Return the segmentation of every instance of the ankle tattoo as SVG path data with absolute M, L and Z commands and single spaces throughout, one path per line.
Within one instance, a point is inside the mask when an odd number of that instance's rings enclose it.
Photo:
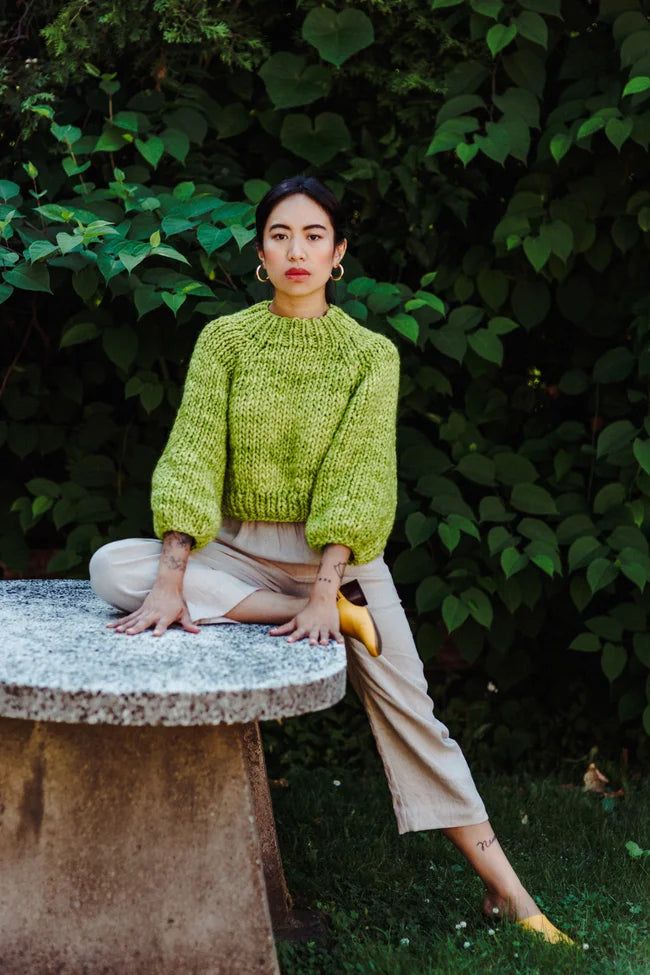
M 476 845 L 480 847 L 482 851 L 486 849 L 497 839 L 494 833 L 488 840 L 484 840 L 478 841 Z

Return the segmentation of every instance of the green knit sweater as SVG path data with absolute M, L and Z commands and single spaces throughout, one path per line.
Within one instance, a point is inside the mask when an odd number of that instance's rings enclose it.
M 208 322 L 198 336 L 187 371 L 182 400 L 166 444 L 152 475 L 151 502 L 155 534 L 160 538 L 170 529 L 193 535 L 196 551 L 215 538 L 225 515 L 244 520 L 303 522 L 308 545 L 319 552 L 329 543 L 341 543 L 351 548 L 350 565 L 367 563 L 382 553 L 394 523 L 397 500 L 396 422 L 400 366 L 399 351 L 390 339 L 365 327 L 334 304 L 323 317 L 293 318 L 272 313 L 267 300 Z

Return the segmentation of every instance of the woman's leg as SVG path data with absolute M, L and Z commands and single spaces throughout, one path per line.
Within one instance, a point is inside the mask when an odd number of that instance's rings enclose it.
M 235 623 L 239 619 L 231 613 L 252 594 L 258 592 L 264 596 L 266 588 L 279 591 L 267 593 L 285 600 L 276 610 L 277 621 L 283 620 L 283 615 L 289 607 L 277 584 L 266 569 L 244 554 L 236 553 L 217 542 L 212 542 L 197 552 L 190 555 L 184 576 L 183 593 L 193 623 Z M 162 544 L 159 539 L 126 538 L 105 544 L 94 553 L 89 562 L 90 584 L 96 594 L 118 609 L 129 612 L 139 608 L 153 585 L 157 574 Z
M 502 914 L 520 918 L 536 913 L 539 909 L 520 881 L 497 839 L 461 748 L 435 714 L 420 656 L 389 569 L 380 557 L 367 565 L 346 567 L 344 580 L 358 579 L 382 638 L 382 655 L 373 659 L 359 641 L 346 636 L 348 651 L 348 677 L 366 709 L 391 793 L 399 833 L 438 828 L 463 854 L 487 886 L 482 910 L 491 917 L 493 906 Z

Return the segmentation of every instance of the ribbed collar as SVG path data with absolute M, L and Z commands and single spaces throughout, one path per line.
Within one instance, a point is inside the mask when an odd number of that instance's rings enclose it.
M 265 300 L 252 305 L 244 311 L 248 324 L 247 329 L 254 329 L 256 336 L 265 343 L 290 345 L 294 347 L 304 344 L 315 345 L 319 347 L 330 347 L 352 338 L 352 333 L 359 324 L 339 307 L 332 304 L 324 315 L 316 317 L 306 318 L 282 316 L 270 311 L 271 300 Z

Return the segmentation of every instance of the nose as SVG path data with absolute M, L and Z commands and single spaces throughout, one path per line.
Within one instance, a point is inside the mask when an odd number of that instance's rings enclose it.
M 303 252 L 302 245 L 300 240 L 294 240 L 289 246 L 288 256 L 294 258 L 303 256 Z

